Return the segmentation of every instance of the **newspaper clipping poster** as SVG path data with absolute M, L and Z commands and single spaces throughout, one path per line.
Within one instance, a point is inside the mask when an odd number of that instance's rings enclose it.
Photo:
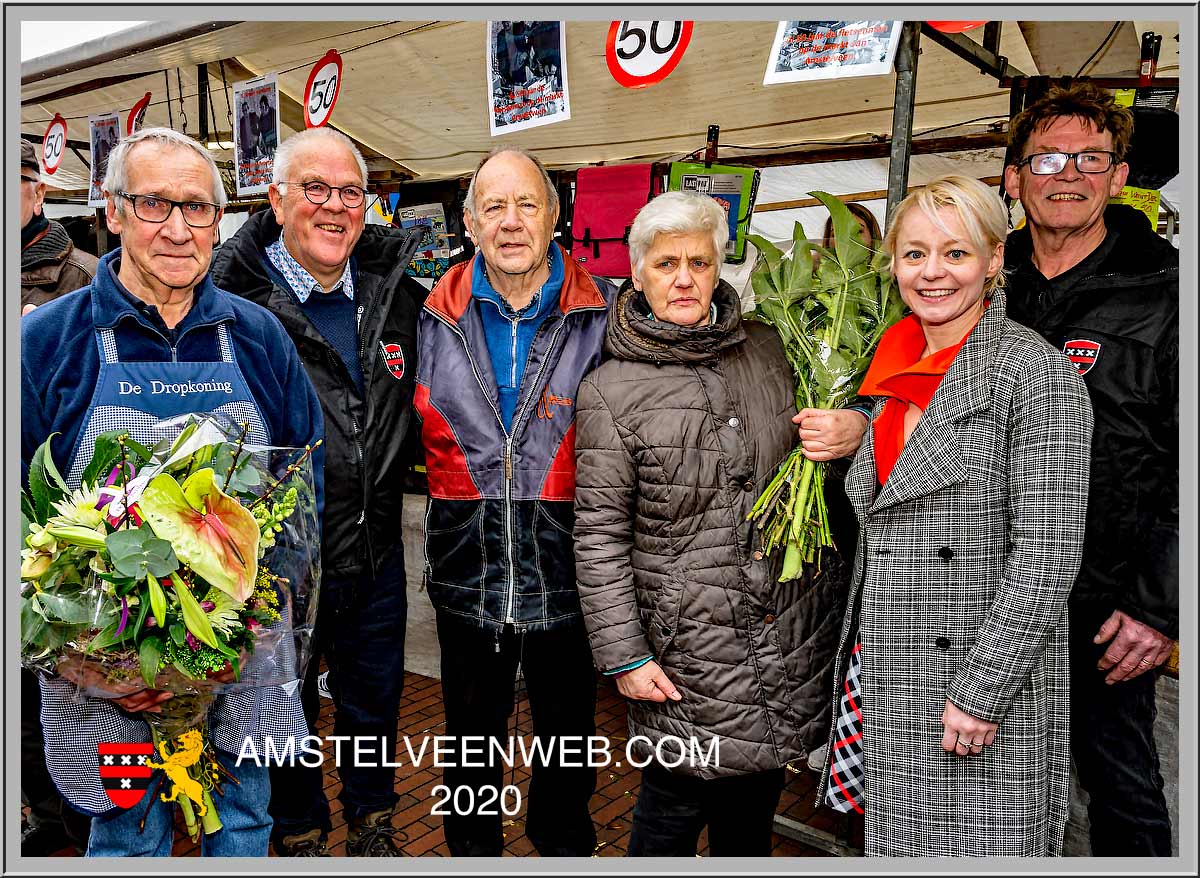
M 488 21 L 487 60 L 491 135 L 495 136 L 570 119 L 566 64 L 565 21 Z
M 275 73 L 267 76 L 233 85 L 235 122 L 234 133 L 237 174 L 237 197 L 266 193 L 270 184 L 274 155 L 279 142 L 278 92 Z
M 91 166 L 88 199 L 87 203 L 89 207 L 104 207 L 106 203 L 103 193 L 103 181 L 106 173 L 109 153 L 117 144 L 120 138 L 120 123 L 119 112 L 114 112 L 88 117 L 90 145 L 90 162 Z
M 404 229 L 416 228 L 420 230 L 421 236 L 417 249 L 408 268 L 408 274 L 417 277 L 440 278 L 448 268 L 451 252 L 444 207 L 439 202 L 421 205 L 398 207 L 393 216 L 393 223 Z
M 903 21 L 783 21 L 779 23 L 763 83 L 765 85 L 860 76 L 881 75 L 891 73 Z

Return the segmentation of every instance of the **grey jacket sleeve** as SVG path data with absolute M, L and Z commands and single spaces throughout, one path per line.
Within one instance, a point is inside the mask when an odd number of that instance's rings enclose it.
M 950 684 L 948 698 L 967 714 L 992 722 L 1000 722 L 1046 646 L 1051 630 L 1061 621 L 1081 560 L 1090 466 L 1090 450 L 1093 416 L 1088 394 L 1074 367 L 1056 351 L 1041 348 L 1019 365 L 1008 428 L 1009 454 L 1008 506 L 1010 515 L 1008 545 L 1000 584 L 970 653 Z
M 591 376 L 580 385 L 576 406 L 576 456 L 575 541 L 577 578 L 583 613 L 596 666 L 602 671 L 614 670 L 652 654 L 639 617 L 631 555 L 633 549 L 636 494 L 636 465 L 604 400 Z

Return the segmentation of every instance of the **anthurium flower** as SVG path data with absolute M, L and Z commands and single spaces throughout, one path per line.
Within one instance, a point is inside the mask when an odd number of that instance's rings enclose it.
M 257 572 L 258 525 L 252 513 L 216 486 L 212 468 L 203 468 L 190 475 L 181 486 L 168 474 L 156 475 L 143 490 L 138 504 L 143 517 L 158 537 L 171 543 L 178 558 L 208 583 L 243 603 L 251 593 Z

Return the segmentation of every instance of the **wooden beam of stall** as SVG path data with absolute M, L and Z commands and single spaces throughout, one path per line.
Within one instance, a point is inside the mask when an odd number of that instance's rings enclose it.
M 760 204 L 756 204 L 754 208 L 754 214 L 766 212 L 821 206 L 821 202 L 815 198 L 802 199 Z M 880 189 L 834 196 L 844 202 L 855 202 L 876 200 L 886 198 L 888 194 L 888 189 Z M 988 185 L 998 185 L 1003 178 L 998 175 L 979 178 L 984 183 Z M 921 187 L 918 185 L 907 187 L 909 192 Z
M 369 175 L 390 171 L 393 176 L 400 176 L 404 179 L 413 179 L 417 174 L 399 162 L 362 143 L 335 125 L 329 124 L 325 126 L 345 134 L 352 140 L 361 152 L 367 164 Z M 299 102 L 279 90 L 279 112 L 281 122 L 296 131 L 305 131 L 304 107 Z M 228 58 L 224 60 L 226 78 L 229 83 L 256 78 L 260 76 L 244 66 L 235 58 Z M 210 64 L 210 76 L 215 75 L 220 78 L 219 65 Z
M 92 91 L 117 85 L 131 80 L 160 75 L 162 70 L 149 71 L 96 78 L 51 92 L 27 98 L 21 101 L 21 107 L 50 102 L 80 95 Z

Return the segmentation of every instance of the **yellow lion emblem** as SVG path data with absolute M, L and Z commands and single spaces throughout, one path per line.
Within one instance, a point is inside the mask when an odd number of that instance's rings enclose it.
M 160 742 L 158 746 L 163 762 L 147 760 L 145 764 L 151 768 L 161 769 L 172 783 L 171 795 L 164 794 L 160 796 L 163 802 L 176 802 L 181 793 L 193 802 L 199 807 L 198 816 L 204 816 L 208 809 L 203 803 L 203 790 L 199 782 L 189 776 L 188 769 L 200 759 L 204 746 L 204 739 L 198 730 L 189 730 L 178 737 L 180 749 L 168 755 L 166 742 Z

